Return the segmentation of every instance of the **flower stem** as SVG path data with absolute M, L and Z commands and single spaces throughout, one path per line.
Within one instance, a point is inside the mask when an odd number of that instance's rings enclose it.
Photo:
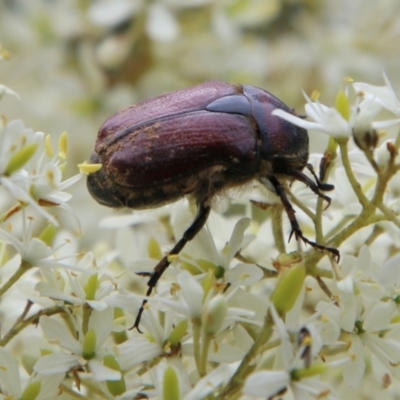
M 200 358 L 199 367 L 199 371 L 198 371 L 201 378 L 207 374 L 207 364 L 209 348 L 211 343 L 212 335 L 205 333 L 203 336 L 203 343 L 202 350 Z
M 32 265 L 27 262 L 21 259 L 21 263 L 18 269 L 0 289 L 0 297 L 10 289 L 19 279 L 24 273 L 32 267 Z
M 13 326 L 7 333 L 0 341 L 0 347 L 3 347 L 13 338 L 20 332 L 28 326 L 32 324 L 36 324 L 39 322 L 39 318 L 44 315 L 49 316 L 60 313 L 64 313 L 66 310 L 61 307 L 57 306 L 53 306 L 45 309 L 43 309 L 38 312 L 30 317 L 20 322 L 20 317 L 17 321 Z
M 275 242 L 277 250 L 281 253 L 286 253 L 286 249 L 283 232 L 282 225 L 282 211 L 283 209 L 281 205 L 274 205 L 273 210 L 274 212 L 271 213 L 272 228 Z
M 259 353 L 260 348 L 263 344 L 267 343 L 272 333 L 273 329 L 273 323 L 272 316 L 268 310 L 264 320 L 263 328 L 262 327 L 251 348 L 242 361 L 235 373 L 219 396 L 219 398 L 223 399 L 228 398 L 233 398 L 234 395 L 238 393 L 242 387 L 246 378 L 255 368 L 254 359 Z
M 200 346 L 201 326 L 201 322 L 200 318 L 194 318 L 192 319 L 193 329 L 193 337 L 194 355 L 196 366 L 199 373 L 200 373 Z
M 370 202 L 363 192 L 361 186 L 358 182 L 353 172 L 349 158 L 348 151 L 347 142 L 339 141 L 340 151 L 342 161 L 346 174 L 351 185 L 359 201 L 365 209 L 370 206 Z

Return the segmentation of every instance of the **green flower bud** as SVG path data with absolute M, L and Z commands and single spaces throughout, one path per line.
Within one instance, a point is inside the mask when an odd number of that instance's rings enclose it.
M 95 299 L 95 295 L 98 288 L 98 274 L 96 273 L 97 274 L 92 274 L 89 278 L 84 288 L 84 289 L 86 296 L 86 300 L 93 300 Z
M 337 94 L 336 98 L 335 105 L 336 110 L 340 113 L 343 118 L 348 121 L 350 117 L 350 109 L 347 95 L 346 94 L 343 90 L 340 90 Z
M 25 146 L 22 148 L 10 158 L 9 162 L 6 168 L 5 167 L 4 175 L 10 176 L 8 175 L 10 175 L 24 166 L 33 155 L 35 153 L 37 146 L 38 145 L 34 143 Z
M 41 382 L 37 381 L 31 383 L 26 387 L 19 400 L 35 400 L 39 394 L 41 389 Z
M 290 311 L 294 305 L 303 286 L 306 275 L 305 269 L 303 265 L 297 264 L 289 269 L 287 272 L 282 275 L 275 288 L 271 296 L 270 300 L 274 305 L 279 314 L 284 314 Z
M 168 340 L 172 347 L 177 346 L 181 341 L 183 337 L 186 333 L 188 324 L 187 320 L 183 320 L 178 323 L 172 331 L 168 339 Z
M 302 379 L 307 379 L 316 376 L 320 375 L 325 372 L 328 368 L 328 366 L 321 364 L 316 364 L 318 365 L 313 365 L 307 368 L 301 369 L 295 369 L 291 371 L 290 376 L 291 374 L 291 379 L 295 381 L 298 381 Z
M 40 233 L 41 234 L 37 237 L 41 240 L 47 245 L 49 246 L 51 245 L 57 231 L 57 229 L 54 225 L 50 224 Z
M 116 381 L 109 381 L 111 380 L 106 381 L 106 382 L 108 389 L 113 396 L 117 396 L 123 394 L 126 390 L 126 386 L 125 382 L 124 377 L 121 376 L 121 379 Z M 103 362 L 104 366 L 108 367 L 109 368 L 120 372 L 121 370 L 119 365 L 117 361 L 113 355 L 108 355 L 104 357 Z
M 164 375 L 163 384 L 163 400 L 179 400 L 180 398 L 180 393 L 178 376 L 177 376 L 176 372 L 173 367 L 169 366 L 168 366 L 165 371 Z
M 209 292 L 212 288 L 214 284 L 215 278 L 215 277 L 212 271 L 209 271 L 205 276 L 201 282 L 201 285 L 204 291 L 203 301 L 203 303 L 206 298 Z
M 83 342 L 83 357 L 88 360 L 93 358 L 95 356 L 95 352 L 96 344 L 97 339 L 95 331 L 91 329 L 86 332 Z

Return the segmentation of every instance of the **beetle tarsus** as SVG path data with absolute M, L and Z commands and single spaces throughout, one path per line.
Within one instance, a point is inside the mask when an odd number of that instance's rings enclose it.
M 326 183 L 327 182 L 321 182 L 321 179 L 323 178 L 318 178 L 318 177 L 315 172 L 313 167 L 312 164 L 307 164 L 306 166 L 309 171 L 310 171 L 317 183 L 318 188 L 321 190 L 326 191 L 330 191 L 334 190 L 334 185 Z
M 161 259 L 154 269 L 148 282 L 147 281 L 148 289 L 145 296 L 150 296 L 162 275 L 172 262 L 168 260 L 170 255 L 178 255 L 188 241 L 192 240 L 202 228 L 206 222 L 210 212 L 210 206 L 208 206 L 206 200 L 198 204 L 198 210 L 196 216 L 191 225 L 187 228 L 182 237 L 176 244 L 168 254 Z M 144 299 L 140 308 L 134 324 L 131 329 L 136 328 L 139 333 L 143 333 L 139 328 L 140 320 L 146 304 L 148 300 Z
M 329 251 L 331 253 L 335 256 L 337 263 L 340 259 L 340 254 L 338 250 L 334 248 L 318 244 L 310 240 L 304 236 L 301 230 L 297 220 L 295 216 L 295 211 L 292 206 L 285 192 L 284 188 L 275 176 L 270 176 L 269 179 L 273 186 L 277 195 L 278 195 L 287 214 L 291 225 L 291 232 L 289 238 L 289 242 L 293 235 L 295 235 L 296 240 L 301 239 L 303 242 L 321 250 Z
M 327 196 L 320 192 L 320 190 L 331 190 L 335 187 L 333 185 L 321 183 L 313 171 L 312 166 L 310 170 L 312 172 L 316 180 L 317 184 L 301 171 L 293 168 L 288 168 L 287 174 L 298 180 L 302 182 L 306 185 L 317 195 L 329 204 L 324 208 L 327 209 L 331 202 L 331 197 Z

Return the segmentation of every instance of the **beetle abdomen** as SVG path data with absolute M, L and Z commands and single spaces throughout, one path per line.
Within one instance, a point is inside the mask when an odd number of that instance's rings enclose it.
M 204 193 L 216 192 L 223 186 L 231 186 L 231 182 L 239 185 L 248 177 L 253 176 L 259 165 L 254 128 L 245 116 L 210 112 L 202 110 L 172 117 L 166 117 L 141 126 L 123 135 L 114 131 L 119 140 L 111 140 L 111 144 L 97 143 L 91 162 L 99 162 L 103 164 L 102 170 L 92 175 L 88 181 L 89 189 L 94 196 L 106 205 L 114 207 L 146 208 L 159 206 L 176 200 L 187 194 L 192 194 L 198 201 Z

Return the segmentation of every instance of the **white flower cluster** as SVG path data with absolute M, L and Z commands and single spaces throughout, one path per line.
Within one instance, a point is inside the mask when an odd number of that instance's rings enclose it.
M 186 200 L 148 214 L 109 218 L 100 225 L 118 230 L 115 250 L 83 252 L 78 239 L 60 225 L 56 210 L 76 216 L 67 203 L 71 196 L 64 191 L 83 175 L 63 180 L 62 174 L 66 160 L 66 135 L 61 135 L 57 155 L 44 134 L 27 129 L 21 121 L 2 121 L 0 128 L 0 238 L 2 335 L 0 341 L 0 399 L 148 399 L 178 400 L 283 398 L 288 399 L 351 398 L 353 387 L 372 398 L 394 398 L 400 387 L 400 229 L 399 208 L 400 190 L 398 183 L 400 137 L 382 141 L 383 129 L 399 126 L 400 104 L 386 77 L 384 88 L 354 82 L 355 104 L 350 106 L 348 89 L 339 92 L 335 107 L 328 107 L 306 96 L 308 120 L 277 110 L 275 114 L 305 128 L 330 134 L 330 141 L 325 155 L 312 155 L 309 160 L 320 173 L 320 179 L 334 185 L 330 207 L 298 182 L 286 188 L 305 236 L 315 236 L 319 244 L 339 249 L 341 256 L 339 263 L 332 255 L 317 248 L 286 245 L 281 239 L 290 235 L 276 223 L 283 209 L 275 200 L 266 213 L 270 218 L 253 218 L 254 208 L 247 207 L 248 217 L 212 214 L 206 227 L 176 256 L 150 298 L 143 296 L 144 273 L 149 273 L 171 244 L 171 237 L 178 239 L 194 217 Z M 143 299 L 147 301 L 140 324 L 143 334 L 131 329 Z M 393 113 L 393 117 L 382 121 L 380 117 L 382 111 Z M 1 94 L 14 94 L 10 89 L 0 85 Z

